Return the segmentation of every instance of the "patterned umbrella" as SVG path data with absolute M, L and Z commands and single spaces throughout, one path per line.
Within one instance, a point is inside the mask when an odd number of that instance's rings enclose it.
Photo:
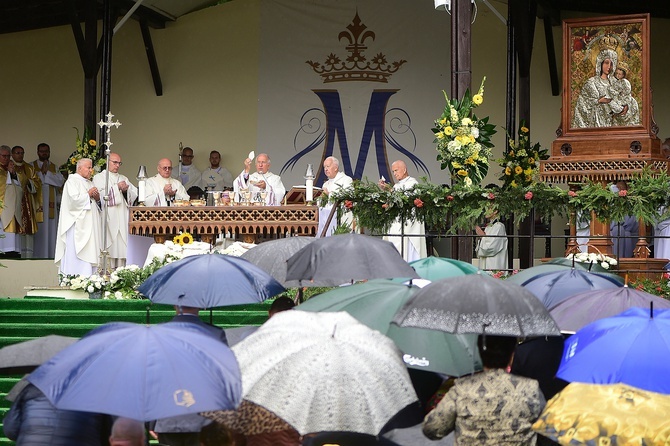
M 254 333 L 233 347 L 242 374 L 243 398 L 265 408 L 290 424 L 302 435 L 313 432 L 332 431 L 346 431 L 377 435 L 388 421 L 401 410 L 417 402 L 417 396 L 412 385 L 400 351 L 390 339 L 360 323 L 346 313 L 311 313 L 300 311 L 285 311 L 275 315 Z
M 578 383 L 572 383 L 548 402 L 543 412 L 533 426 L 534 431 L 565 446 L 582 445 L 666 445 L 670 438 L 670 396 L 647 391 L 623 384 L 602 385 Z
M 518 285 L 490 277 L 488 274 L 475 274 L 436 281 L 426 286 L 412 296 L 396 314 L 392 322 L 402 327 L 425 328 L 459 334 L 470 333 L 522 337 L 560 334 L 559 328 L 540 301 L 531 293 Z

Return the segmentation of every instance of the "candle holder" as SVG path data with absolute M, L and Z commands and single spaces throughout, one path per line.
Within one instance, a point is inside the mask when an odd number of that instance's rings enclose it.
M 146 166 L 140 164 L 139 170 L 137 175 L 138 185 L 138 206 L 145 206 L 144 202 L 146 199 L 146 183 L 147 177 Z

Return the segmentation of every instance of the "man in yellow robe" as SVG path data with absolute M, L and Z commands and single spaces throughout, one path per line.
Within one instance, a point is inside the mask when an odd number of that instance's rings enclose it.
M 21 223 L 22 229 L 19 233 L 22 239 L 21 248 L 21 258 L 33 258 L 34 235 L 38 229 L 38 222 L 42 222 L 42 212 L 38 216 L 37 211 L 42 208 L 41 181 L 32 165 L 24 162 L 25 149 L 20 146 L 14 146 L 11 152 L 12 158 L 23 192 L 21 204 L 22 215 L 21 216 Z
M 21 209 L 22 189 L 11 158 L 11 151 L 8 146 L 4 145 L 0 147 L 0 200 L 4 204 L 0 212 L 0 254 L 6 258 L 16 258 L 20 257 L 20 239 L 18 234 L 21 228 L 20 217 L 21 219 Z
M 55 248 L 58 222 L 60 199 L 65 179 L 62 173 L 58 171 L 58 167 L 50 160 L 50 146 L 45 143 L 40 143 L 37 147 L 38 160 L 33 161 L 32 165 L 40 179 L 42 184 L 41 207 L 37 209 L 38 225 L 38 230 L 34 238 L 34 258 L 53 258 L 55 253 Z M 42 220 L 40 223 L 40 215 L 42 215 Z

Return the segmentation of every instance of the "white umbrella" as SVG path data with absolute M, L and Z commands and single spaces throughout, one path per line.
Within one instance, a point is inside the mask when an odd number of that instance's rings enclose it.
M 402 409 L 418 400 L 402 358 L 402 353 L 389 338 L 365 326 L 346 313 L 315 313 L 287 311 L 276 314 L 257 331 L 233 347 L 242 374 L 243 398 L 264 407 L 289 423 L 301 434 L 325 431 L 345 431 L 377 435 L 388 421 Z

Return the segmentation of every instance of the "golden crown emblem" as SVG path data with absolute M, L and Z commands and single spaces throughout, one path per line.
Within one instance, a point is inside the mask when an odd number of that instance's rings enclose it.
M 380 52 L 368 62 L 363 52 L 369 48 L 363 43 L 368 39 L 375 40 L 375 33 L 367 28 L 356 13 L 351 23 L 338 36 L 339 40 L 345 39 L 350 43 L 345 47 L 349 54 L 344 62 L 334 53 L 328 55 L 323 65 L 318 62 L 306 61 L 316 73 L 322 77 L 324 83 L 351 81 L 364 81 L 388 83 L 388 78 L 408 61 L 404 60 L 388 63 L 386 59 L 386 55 Z
M 617 39 L 613 36 L 609 34 L 604 36 L 600 39 L 599 46 L 601 50 L 609 49 L 612 50 L 616 50 L 618 43 Z

